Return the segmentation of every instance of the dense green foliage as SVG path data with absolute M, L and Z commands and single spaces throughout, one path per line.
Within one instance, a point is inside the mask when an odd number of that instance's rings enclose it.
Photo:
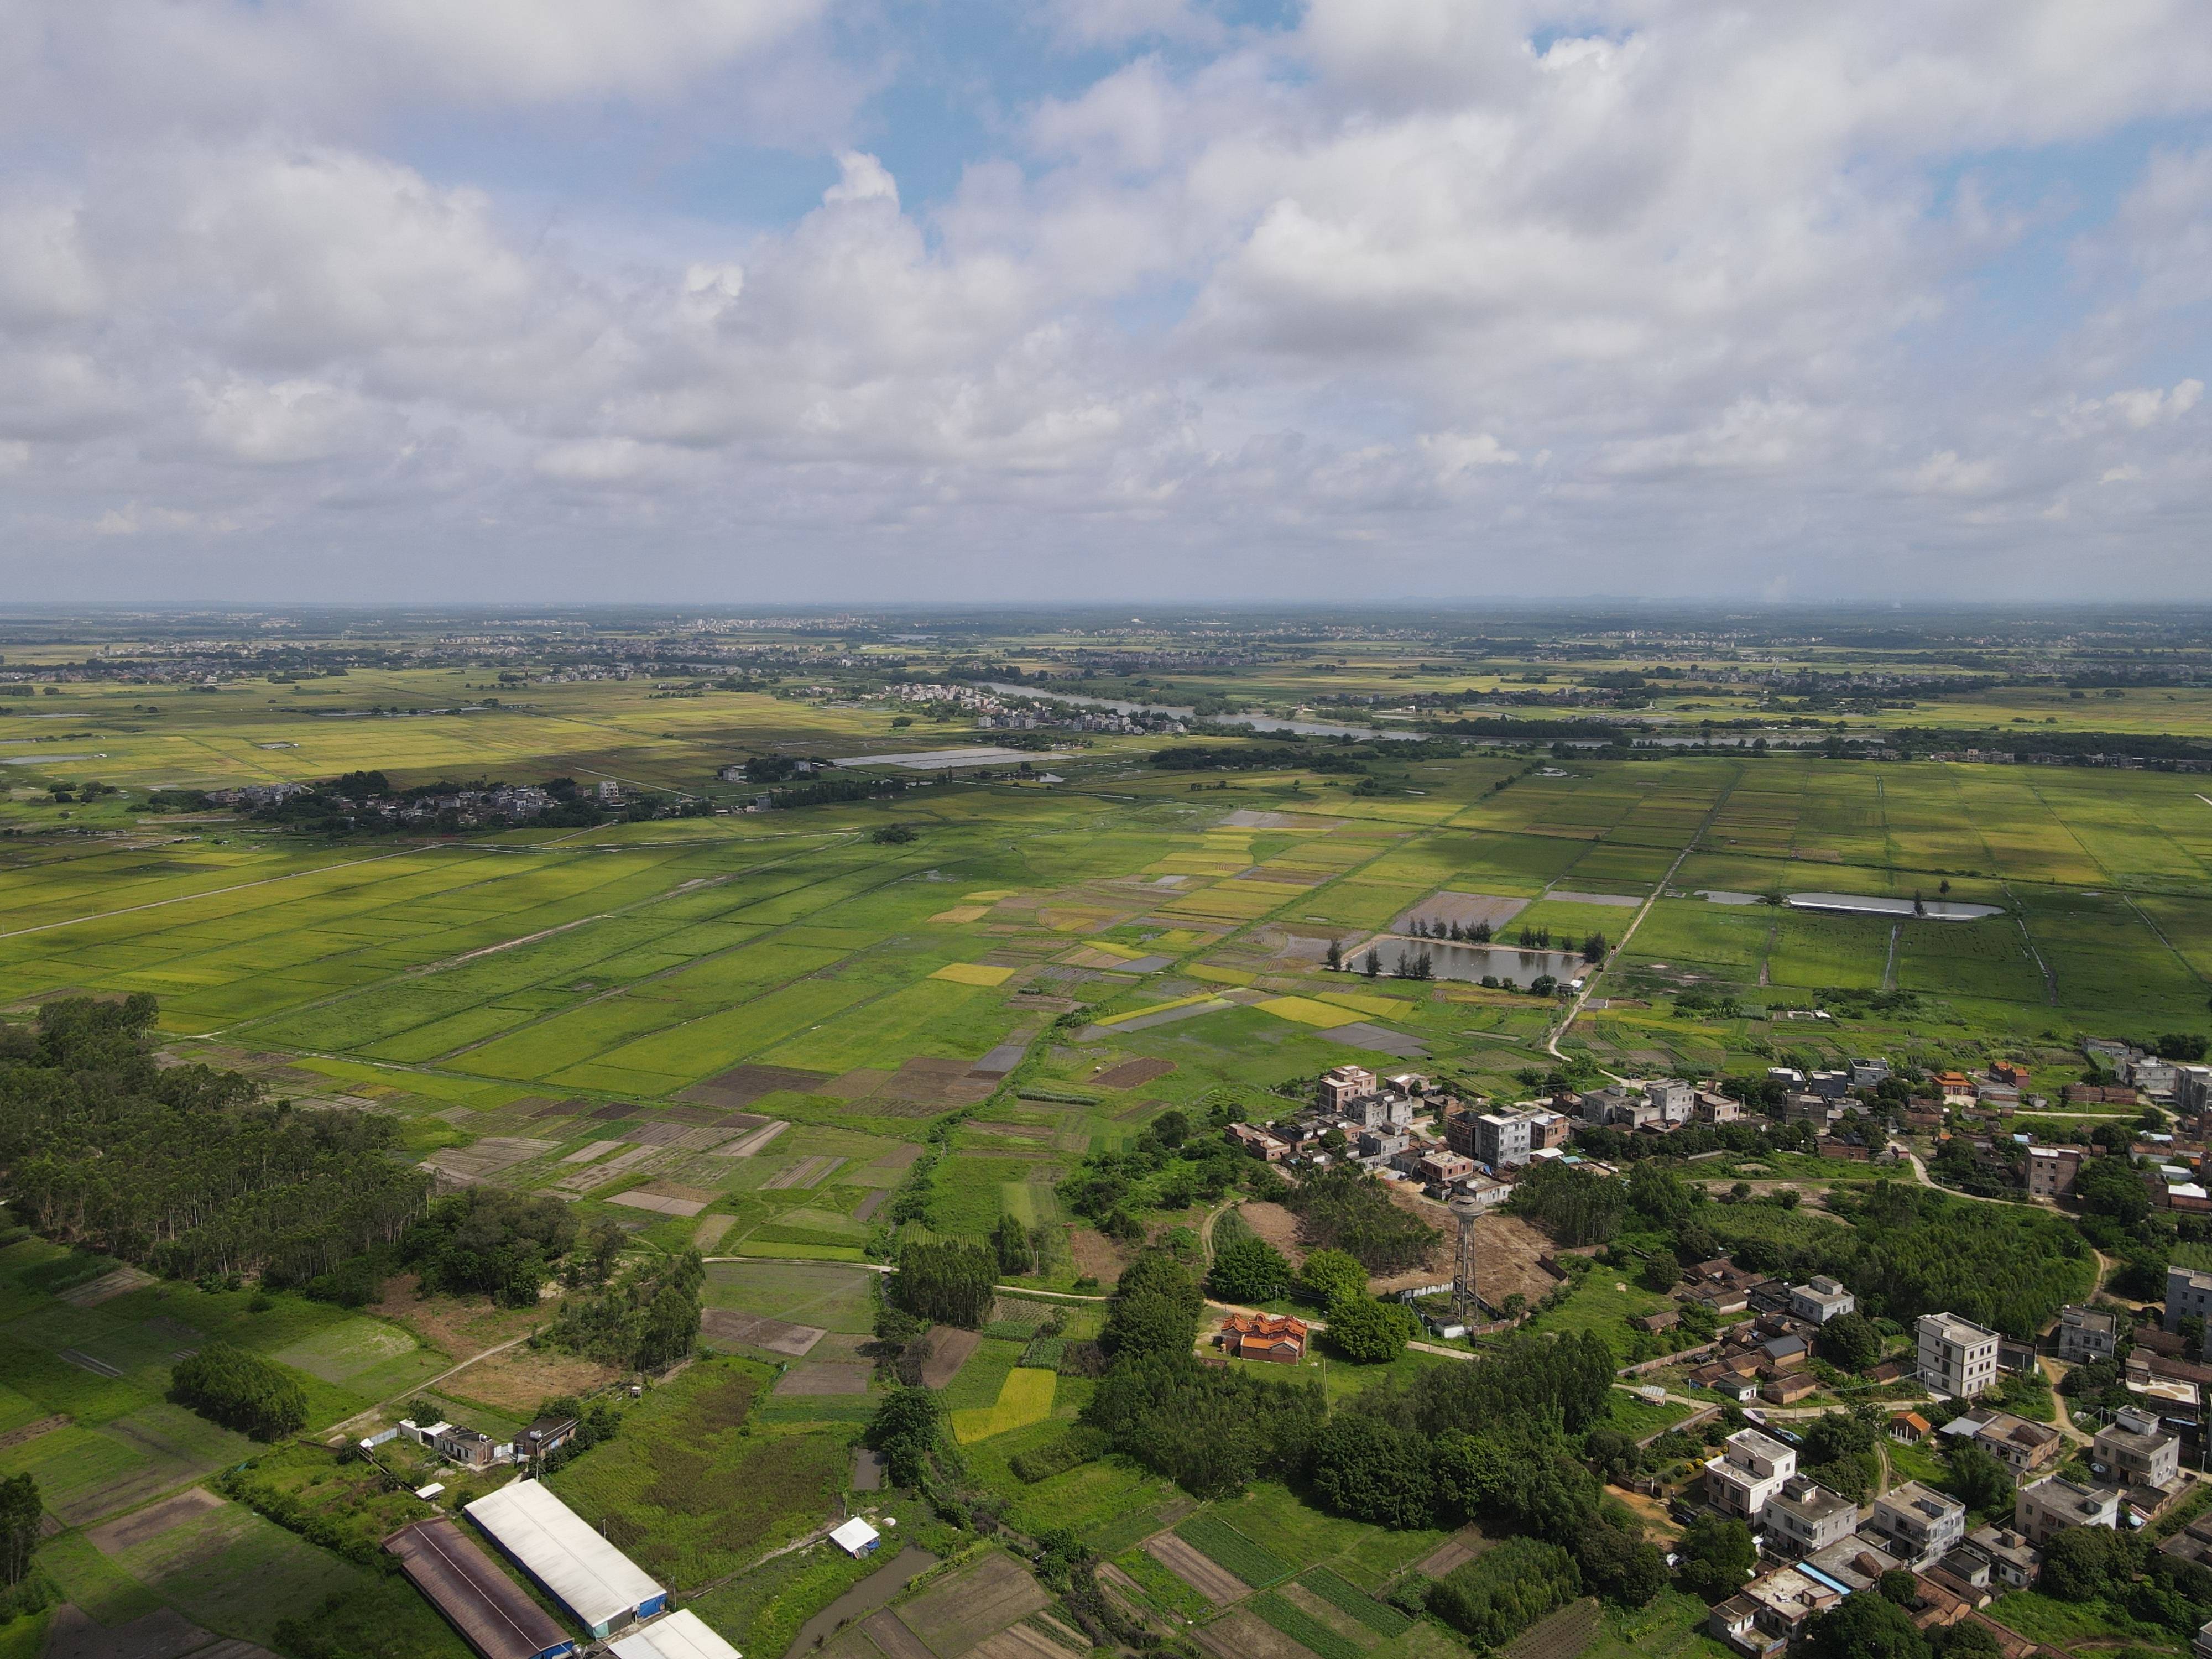
M 573 1206 L 553 1198 L 532 1198 L 495 1187 L 475 1186 L 432 1202 L 408 1233 L 402 1246 L 401 1258 L 418 1271 L 424 1293 L 473 1292 L 487 1295 L 503 1307 L 533 1307 L 556 1263 L 574 1243 L 579 1230 Z
M 1783 1214 L 1765 1205 L 1714 1205 L 1698 1216 L 1747 1267 L 1797 1277 L 1829 1273 L 1853 1289 L 1863 1313 L 1903 1322 L 1929 1311 L 1949 1310 L 2016 1337 L 2031 1337 L 2054 1316 L 2061 1305 L 2086 1293 L 2094 1276 L 2094 1256 L 2076 1229 L 2063 1218 L 2020 1207 L 1965 1200 L 1900 1182 L 1877 1182 L 1856 1201 L 1838 1189 L 1828 1205 L 1851 1222 L 1850 1227 L 1793 1215 L 1778 1225 L 1768 1219 Z
M 1308 1254 L 1299 1271 L 1296 1284 L 1299 1291 L 1326 1308 L 1342 1297 L 1364 1297 L 1369 1276 L 1364 1266 L 1344 1250 L 1323 1247 Z
M 1256 1236 L 1249 1236 L 1217 1249 L 1208 1276 L 1209 1287 L 1215 1297 L 1232 1303 L 1254 1304 L 1272 1300 L 1286 1293 L 1293 1276 L 1289 1263 L 1281 1253 Z
M 1540 1224 L 1560 1243 L 1569 1247 L 1607 1242 L 1617 1234 L 1628 1204 L 1626 1184 L 1615 1179 L 1596 1176 L 1557 1161 L 1534 1166 L 1516 1183 L 1507 1206 L 1509 1212 Z
M 1121 1276 L 1102 1340 L 1106 1351 L 1118 1358 L 1191 1357 L 1204 1302 L 1202 1292 L 1190 1273 L 1167 1251 L 1153 1250 L 1142 1253 Z
M 550 1326 L 532 1339 L 532 1344 L 573 1352 L 627 1369 L 656 1371 L 689 1355 L 695 1346 L 699 1326 L 704 1263 L 694 1249 L 641 1263 L 596 1297 L 570 1297 Z
M 887 1292 L 896 1306 L 920 1318 L 979 1330 L 988 1317 L 1000 1262 L 995 1250 L 969 1241 L 945 1240 L 931 1243 L 908 1242 L 901 1248 L 896 1272 L 891 1276 Z
M 1008 1465 L 1019 1480 L 1034 1484 L 1096 1459 L 1109 1448 L 1110 1441 L 1105 1431 L 1092 1424 L 1079 1422 L 1054 1440 L 1010 1457 Z
M 1408 1529 L 1429 1524 L 1437 1507 L 1431 1447 L 1425 1437 L 1388 1423 L 1342 1413 L 1318 1428 L 1310 1445 L 1310 1476 L 1316 1496 L 1329 1509 L 1389 1527 Z
M 866 1443 L 883 1455 L 887 1473 L 894 1485 L 919 1487 L 927 1475 L 931 1458 L 938 1451 L 943 1434 L 942 1408 L 937 1393 L 930 1389 L 900 1385 L 887 1391 L 871 1419 L 866 1435 Z
M 1361 1364 L 1385 1364 L 1401 1356 L 1418 1325 L 1413 1312 L 1399 1304 L 1382 1303 L 1364 1296 L 1341 1297 L 1329 1307 L 1326 1336 L 1331 1346 L 1348 1359 Z
M 231 1343 L 212 1342 L 175 1364 L 168 1397 L 210 1420 L 258 1439 L 270 1440 L 299 1431 L 307 1421 L 307 1395 L 300 1381 L 280 1366 L 260 1355 Z
M 44 1005 L 34 1029 L 7 1028 L 0 1036 L 0 1181 L 17 1214 L 40 1233 L 182 1278 L 262 1271 L 274 1282 L 303 1282 L 373 1247 L 394 1244 L 422 1206 L 428 1177 L 395 1157 L 397 1124 L 379 1113 L 311 1110 L 267 1103 L 252 1079 L 201 1065 L 158 1066 L 149 1039 L 158 1010 L 154 998 L 142 994 L 118 1003 L 71 998 Z
M 1214 1369 L 1200 1365 L 1185 1344 L 1182 1351 L 1124 1351 L 1098 1384 L 1084 1419 L 1105 1431 L 1115 1446 L 1201 1497 L 1231 1496 L 1262 1474 L 1291 1475 L 1303 1468 L 1310 1437 L 1327 1414 L 1321 1384 L 1266 1376 L 1255 1368 Z
M 1810 1659 L 1929 1659 L 1929 1645 L 1904 1610 L 1879 1595 L 1854 1595 L 1806 1621 L 1805 1650 Z
M 1742 1521 L 1702 1515 L 1688 1522 L 1677 1546 L 1679 1581 L 1684 1589 L 1711 1603 L 1734 1595 L 1747 1582 L 1757 1563 L 1758 1549 L 1746 1524 Z
M 1438 1231 L 1392 1203 L 1383 1183 L 1353 1164 L 1336 1164 L 1306 1176 L 1280 1200 L 1299 1218 L 1301 1240 L 1310 1248 L 1340 1249 L 1358 1260 L 1370 1273 L 1391 1273 L 1424 1261 L 1439 1237 Z
M 40 1537 L 44 1518 L 42 1497 L 36 1479 L 29 1474 L 18 1474 L 0 1479 L 0 1576 L 9 1587 L 20 1584 L 27 1574 Z
M 1575 1599 L 1582 1591 L 1582 1577 L 1573 1556 L 1565 1548 L 1528 1537 L 1511 1538 L 1452 1571 L 1430 1588 L 1426 1602 L 1432 1613 L 1465 1635 L 1478 1648 L 1500 1646 L 1529 1626 Z

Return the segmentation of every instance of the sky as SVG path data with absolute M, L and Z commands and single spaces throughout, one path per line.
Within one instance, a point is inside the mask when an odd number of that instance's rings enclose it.
M 0 0 L 0 587 L 21 600 L 841 603 L 1596 598 L 2144 602 L 2212 598 L 2212 44 L 2201 0 Z

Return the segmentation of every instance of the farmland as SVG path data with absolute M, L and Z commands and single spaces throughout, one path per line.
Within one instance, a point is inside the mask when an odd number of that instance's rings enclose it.
M 1841 750 L 1903 718 L 1853 706 L 1814 725 L 1798 690 L 1737 663 L 1698 692 L 1656 678 L 1638 720 L 1686 742 L 1705 716 L 1746 722 L 1710 750 L 1574 746 L 1450 735 L 1458 717 L 1554 720 L 1546 697 L 1616 730 L 1606 657 L 1567 639 L 1491 659 L 1379 631 L 1328 652 L 1270 644 L 1208 677 L 1099 669 L 1054 628 L 1009 628 L 960 644 L 1086 693 L 1383 723 L 1431 743 L 1282 742 L 1235 728 L 992 732 L 885 687 L 953 673 L 954 651 L 742 635 L 726 673 L 617 673 L 545 660 L 495 670 L 428 641 L 306 679 L 210 668 L 199 689 L 83 670 L 79 646 L 10 636 L 0 676 L 30 676 L 1 732 L 0 1000 L 10 1030 L 58 996 L 155 996 L 161 1060 L 242 1072 L 273 1102 L 389 1121 L 399 1156 L 443 1185 L 554 1198 L 584 1226 L 611 1224 L 630 1263 L 700 1250 L 704 1358 L 633 1406 L 620 1432 L 554 1474 L 554 1486 L 749 1651 L 785 1640 L 854 1577 L 809 1552 L 758 1564 L 840 1510 L 857 1437 L 889 1386 L 873 1347 L 882 1274 L 902 1240 L 984 1239 L 1018 1222 L 1035 1302 L 1000 1297 L 981 1336 L 939 1356 L 949 1433 L 1015 1528 L 1074 1534 L 1175 1619 L 1232 1601 L 1235 1638 L 1286 1659 L 1426 1650 L 1442 1638 L 1371 1597 L 1437 1540 L 1324 1516 L 1279 1486 L 1204 1505 L 1119 1455 L 1024 1481 L 1014 1461 L 1064 1436 L 1097 1385 L 1050 1369 L 1100 1330 L 1102 1292 L 1146 1241 L 1194 1253 L 1224 1200 L 1146 1176 L 1125 1224 L 1070 1196 L 1069 1176 L 1175 1120 L 1210 1146 L 1231 1118 L 1277 1118 L 1333 1065 L 1422 1071 L 1468 1092 L 1521 1099 L 1560 1078 L 1752 1075 L 1874 1052 L 1931 1070 L 2014 1061 L 2045 1093 L 2081 1076 L 2080 1037 L 2204 1032 L 2212 975 L 2212 789 L 2189 771 L 1930 760 L 1935 741 Z M 34 1475 L 58 1534 L 40 1555 L 78 1606 L 173 1609 L 209 1629 L 270 1644 L 281 1618 L 378 1591 L 358 1565 L 228 1501 L 128 1546 L 104 1528 L 175 1500 L 258 1450 L 166 1400 L 169 1366 L 215 1339 L 267 1356 L 304 1391 L 311 1438 L 386 1426 L 414 1404 L 505 1437 L 551 1399 L 612 1389 L 620 1367 L 526 1344 L 574 1286 L 530 1309 L 416 1291 L 405 1273 L 355 1310 L 226 1279 L 167 1279 L 15 1231 L 0 1249 L 0 1473 Z M 373 770 L 395 790 L 567 778 L 611 804 L 562 823 L 408 821 L 320 830 L 207 793 Z M 1911 722 L 2188 739 L 2212 734 L 2212 698 L 2193 685 L 2081 699 L 2023 683 L 1917 696 Z M 1482 919 L 1505 949 L 1541 929 L 1592 994 L 1568 1024 L 1559 997 L 1477 980 L 1395 977 L 1413 926 Z M 1665 1297 L 1607 1268 L 1534 1316 L 1539 1332 L 1597 1334 L 1627 1358 L 1628 1322 Z M 742 809 L 804 782 L 796 763 L 937 750 L 1000 738 L 1038 745 L 928 771 L 876 765 L 805 775 L 878 780 L 876 793 Z M 1705 1174 L 1842 1189 L 1873 1174 L 1790 1154 L 1715 1162 Z M 1989 905 L 1971 922 L 1795 908 L 1790 894 Z M 1310 1356 L 1333 1402 L 1448 1357 L 1417 1354 L 1375 1371 Z M 1811 1210 L 1732 1210 L 1728 1240 L 1796 1240 L 1820 1220 Z M 1547 1292 L 1540 1233 L 1502 1221 L 1528 1301 Z M 1872 660 L 1792 642 L 1789 676 L 1873 674 Z M 1384 972 L 1330 973 L 1325 957 L 1371 945 Z M 345 1510 L 366 1538 L 405 1490 Z M 773 787 L 719 775 L 757 758 L 785 768 Z M 1644 1643 L 1609 1612 L 1594 1654 Z M 277 1587 L 269 1614 L 243 1606 L 255 1574 Z M 1252 1206 L 1297 1256 L 1290 1212 Z M 609 658 L 646 647 L 609 626 Z

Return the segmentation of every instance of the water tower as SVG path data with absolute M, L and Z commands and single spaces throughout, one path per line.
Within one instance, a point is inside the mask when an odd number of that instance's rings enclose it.
M 1457 1223 L 1452 1296 L 1455 1310 L 1462 1320 L 1471 1324 L 1481 1318 L 1477 1291 L 1475 1221 L 1480 1211 L 1473 1197 L 1461 1196 L 1454 1198 L 1448 1206 Z

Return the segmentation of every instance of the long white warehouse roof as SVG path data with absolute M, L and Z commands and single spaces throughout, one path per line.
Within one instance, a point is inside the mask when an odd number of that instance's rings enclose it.
M 685 1609 L 665 1616 L 635 1633 L 611 1643 L 611 1650 L 617 1659 L 743 1659 L 738 1651 L 689 1610 Z
M 600 1627 L 666 1592 L 539 1481 L 522 1479 L 466 1505 L 466 1513 L 588 1627 Z

